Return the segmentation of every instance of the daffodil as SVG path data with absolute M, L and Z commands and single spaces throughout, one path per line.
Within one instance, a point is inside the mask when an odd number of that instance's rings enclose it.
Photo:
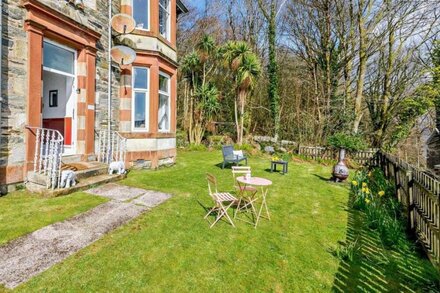
M 363 187 L 361 190 L 363 193 L 366 192 L 366 188 Z
M 367 183 L 363 182 L 362 185 L 362 187 L 365 187 L 363 188 L 367 187 Z
M 369 188 L 365 188 L 365 192 L 366 194 L 370 194 L 370 192 Z
M 384 196 L 385 194 L 385 192 L 383 191 L 379 191 L 378 194 L 380 197 Z
M 352 184 L 353 186 L 357 186 L 358 184 L 358 182 L 354 180 L 353 179 Z
M 365 201 L 365 203 L 369 204 L 370 203 L 370 199 L 366 198 Z

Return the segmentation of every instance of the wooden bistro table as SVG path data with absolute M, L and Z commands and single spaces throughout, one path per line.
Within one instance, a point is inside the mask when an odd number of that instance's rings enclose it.
M 241 176 L 236 178 L 236 179 L 240 184 L 252 186 L 260 188 L 261 192 L 260 191 L 262 202 L 259 210 L 256 214 L 255 229 L 257 226 L 260 218 L 265 216 L 262 215 L 263 208 L 265 209 L 266 215 L 269 220 L 270 220 L 270 216 L 266 201 L 267 194 L 269 185 L 272 185 L 272 181 L 269 180 L 264 178 L 258 177 L 252 177 L 248 179 L 244 176 Z M 255 196 L 257 197 L 254 199 L 250 199 L 252 205 L 252 202 L 256 201 L 260 196 L 258 196 L 258 191 Z

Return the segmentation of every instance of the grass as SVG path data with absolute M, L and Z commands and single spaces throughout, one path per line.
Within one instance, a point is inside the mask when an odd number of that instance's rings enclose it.
M 36 230 L 47 225 L 66 219 L 90 209 L 107 200 L 103 198 L 91 196 L 84 193 L 77 193 L 66 196 L 54 198 L 46 198 L 21 190 L 0 198 L 0 245 L 18 237 Z
M 268 201 L 272 221 L 263 220 L 257 229 L 243 222 L 236 221 L 236 229 L 224 222 L 218 223 L 212 230 L 203 218 L 206 208 L 212 204 L 207 194 L 206 171 L 218 176 L 221 190 L 232 190 L 232 177 L 230 169 L 221 170 L 217 165 L 222 160 L 219 152 L 197 152 L 180 152 L 176 166 L 155 171 L 133 171 L 122 183 L 132 186 L 163 191 L 175 195 L 169 201 L 106 236 L 16 289 L 25 292 L 45 291 L 58 292 L 97 291 L 200 292 L 249 291 L 304 292 L 353 291 L 413 291 L 422 290 L 438 280 L 432 265 L 412 250 L 401 252 L 390 251 L 383 248 L 374 234 L 363 225 L 362 216 L 348 209 L 349 195 L 348 186 L 328 182 L 324 179 L 329 177 L 330 168 L 315 164 L 291 162 L 286 176 L 265 171 L 270 167 L 267 159 L 250 158 L 253 175 L 271 179 L 274 183 L 269 192 Z M 354 240 L 357 247 L 351 261 L 336 256 L 334 250 L 344 246 L 349 247 Z

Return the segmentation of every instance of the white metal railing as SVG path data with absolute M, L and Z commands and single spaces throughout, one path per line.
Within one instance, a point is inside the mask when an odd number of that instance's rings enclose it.
M 26 126 L 26 128 L 33 132 L 36 138 L 35 145 L 35 152 L 34 156 L 33 169 L 35 173 L 44 175 L 47 177 L 46 182 L 46 187 L 54 189 L 58 187 L 61 179 L 61 157 L 63 152 L 64 142 L 63 135 L 58 130 L 36 127 Z
M 116 161 L 121 161 L 125 162 L 127 147 L 127 139 L 123 137 L 116 131 L 111 131 L 109 134 L 108 130 L 100 130 L 98 133 L 98 144 L 97 149 L 98 157 L 98 161 L 104 163 L 109 164 Z

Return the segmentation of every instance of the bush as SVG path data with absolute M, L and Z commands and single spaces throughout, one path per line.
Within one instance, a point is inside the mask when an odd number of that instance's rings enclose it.
M 182 148 L 188 146 L 187 133 L 184 131 L 177 131 L 176 136 L 176 143 L 177 147 Z
M 219 145 L 223 145 L 224 143 L 224 136 L 220 135 L 210 135 L 212 136 L 208 136 L 207 140 L 210 147 L 218 146 Z
M 188 144 L 187 150 L 192 151 L 206 151 L 207 149 L 207 147 L 206 146 L 202 144 L 198 145 L 194 144 L 190 144 L 189 146 Z
M 360 135 L 351 135 L 343 133 L 336 133 L 328 138 L 327 142 L 329 146 L 339 149 L 345 149 L 349 151 L 356 151 L 361 150 L 367 148 L 367 145 Z

